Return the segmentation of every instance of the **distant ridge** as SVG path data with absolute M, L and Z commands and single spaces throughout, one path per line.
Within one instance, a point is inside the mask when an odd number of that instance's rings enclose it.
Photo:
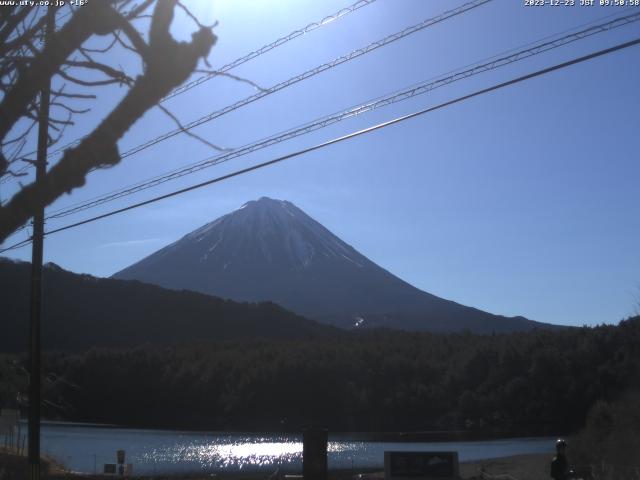
M 368 259 L 290 202 L 263 197 L 258 200 L 248 202 L 238 209 L 207 224 L 114 275 L 115 279 L 135 279 L 173 289 L 186 289 L 241 301 L 272 301 L 304 316 L 344 328 L 385 327 L 398 329 L 448 332 L 468 330 L 477 333 L 520 331 L 553 326 L 517 317 L 507 317 L 495 315 L 434 296 L 410 285 Z
M 243 304 L 193 292 L 168 290 L 152 285 L 136 282 L 97 278 L 89 275 L 74 274 L 50 263 L 44 267 L 43 298 L 43 348 L 61 350 L 85 350 L 92 347 L 132 346 L 146 344 L 174 344 L 255 338 L 284 339 L 295 339 L 340 334 L 339 330 L 322 325 L 294 314 L 273 303 Z M 0 337 L 0 352 L 18 352 L 26 350 L 28 337 L 30 264 L 0 258 L 0 290 L 2 294 L 2 333 Z

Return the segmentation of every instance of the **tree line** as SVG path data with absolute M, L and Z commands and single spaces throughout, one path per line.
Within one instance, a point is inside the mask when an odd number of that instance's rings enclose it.
M 588 411 L 599 402 L 608 402 L 640 386 L 640 316 L 623 321 L 616 325 L 496 335 L 414 333 L 380 330 L 292 339 L 266 339 L 192 343 L 180 345 L 149 345 L 125 348 L 96 348 L 83 352 L 50 352 L 45 355 L 45 409 L 47 417 L 67 420 L 137 426 L 237 430 L 294 430 L 319 424 L 335 431 L 400 431 L 461 430 L 533 435 L 573 432 L 583 427 Z M 25 387 L 24 359 L 18 355 L 0 356 L 0 405 L 13 406 Z

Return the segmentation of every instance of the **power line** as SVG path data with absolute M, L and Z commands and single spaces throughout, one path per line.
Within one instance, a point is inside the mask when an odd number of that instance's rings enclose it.
M 67 12 L 63 13 L 62 7 L 56 13 L 56 25 L 59 25 L 59 21 L 69 16 L 74 12 L 70 8 Z M 15 173 L 22 173 L 35 165 L 32 163 L 28 163 Z M 39 47 L 44 47 L 44 36 L 43 36 L 35 40 Z M 5 183 L 8 179 L 13 178 L 10 176 L 6 176 L 1 178 L 0 179 L 0 184 Z M 25 155 L 30 155 L 37 154 L 37 150 L 34 150 Z M 50 150 L 47 154 L 47 158 L 53 155 L 56 151 L 52 152 Z
M 123 189 L 119 189 L 87 201 L 77 203 L 49 214 L 46 219 L 61 218 L 141 191 L 201 170 L 254 152 L 273 145 L 317 130 L 364 113 L 427 93 L 435 89 L 480 73 L 486 72 L 574 42 L 596 34 L 640 20 L 640 12 L 638 12 L 558 38 L 544 42 L 502 57 L 494 56 L 488 62 L 476 64 L 470 68 L 456 71 L 411 86 L 407 88 L 327 116 L 243 146 L 230 152 L 224 153 L 137 183 Z
M 640 44 L 640 37 L 626 42 L 557 64 L 483 89 L 478 90 L 466 95 L 384 122 L 325 142 L 281 156 L 271 160 L 224 175 L 203 182 L 109 212 L 46 232 L 45 235 L 49 235 L 70 229 L 153 203 L 213 184 L 285 161 L 353 138 L 373 132 L 440 109 L 519 83 L 599 57 Z M 16 248 L 15 245 L 0 251 L 2 253 L 9 249 Z
M 356 58 L 427 28 L 490 2 L 491 0 L 474 0 L 453 9 L 392 34 L 354 51 L 283 81 L 271 87 L 206 115 L 187 124 L 182 128 L 177 128 L 164 133 L 144 143 L 131 148 L 120 155 L 121 159 L 128 157 L 170 138 L 220 117 L 272 94 L 331 69 Z
M 217 70 L 176 88 L 161 101 L 165 101 L 185 92 L 221 74 L 239 66 L 292 40 L 298 37 L 315 30 L 359 9 L 372 3 L 377 0 L 361 0 L 351 5 L 344 8 L 333 14 L 326 16 L 318 22 L 313 22 L 302 28 L 294 31 L 287 35 L 276 40 L 225 65 Z
M 368 45 L 297 75 L 248 97 L 208 114 L 185 125 L 181 128 L 171 130 L 144 143 L 136 146 L 120 154 L 121 159 L 127 158 L 163 141 L 185 132 L 229 113 L 279 91 L 366 54 L 429 27 L 488 3 L 493 0 L 472 0 L 453 9 L 444 12 L 436 16 L 424 20 L 418 23 L 373 42 Z
M 313 22 L 253 51 L 226 64 L 215 71 L 202 76 L 194 80 L 176 88 L 160 101 L 163 102 L 183 93 L 215 77 L 225 73 L 247 62 L 281 46 L 296 38 L 311 32 L 360 9 L 373 3 L 378 0 L 359 0 L 354 3 L 334 13 L 323 17 L 320 21 Z M 50 152 L 48 158 L 70 147 L 78 144 L 86 137 L 82 136 Z M 31 168 L 32 164 L 27 164 L 16 172 L 21 173 Z M 69 15 L 74 12 L 70 11 L 58 18 L 61 19 Z M 34 151 L 24 155 L 27 156 L 37 152 Z M 3 183 L 8 180 L 0 179 L 0 184 Z
M 32 237 L 30 236 L 29 238 L 22 241 L 16 243 L 8 247 L 1 249 L 0 250 L 0 254 L 13 250 L 18 249 L 24 246 L 29 245 L 32 241 Z
M 387 36 L 368 45 L 290 78 L 267 89 L 263 89 L 259 92 L 208 114 L 185 125 L 181 128 L 177 128 L 164 133 L 148 141 L 138 145 L 120 154 L 121 159 L 134 155 L 154 145 L 220 117 L 272 94 L 331 69 L 356 58 L 429 27 L 488 3 L 493 0 L 473 0 L 454 9 L 446 11 L 437 16 L 426 19 L 419 23 Z M 62 147 L 54 152 L 59 152 L 83 140 L 81 138 Z

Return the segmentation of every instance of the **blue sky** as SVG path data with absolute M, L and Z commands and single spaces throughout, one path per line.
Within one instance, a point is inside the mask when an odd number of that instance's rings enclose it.
M 638 151 L 640 91 L 640 47 L 636 47 L 513 86 L 281 164 L 95 223 L 50 236 L 45 242 L 45 258 L 73 271 L 108 276 L 251 199 L 267 196 L 290 200 L 366 256 L 403 279 L 428 292 L 495 313 L 569 325 L 613 323 L 637 311 L 640 292 L 640 204 L 637 193 L 640 165 Z M 527 7 L 517 0 L 497 0 L 432 27 L 247 106 L 194 130 L 214 143 L 232 148 L 594 20 L 630 12 L 620 7 Z M 87 212 L 48 223 L 49 229 L 198 182 L 462 95 L 533 70 L 639 36 L 638 22 L 381 109 Z M 232 72 L 267 87 L 465 2 L 460 1 L 382 0 L 257 58 Z M 215 68 L 349 4 L 349 0 L 245 1 L 194 0 L 188 4 L 204 23 L 220 21 L 214 32 L 220 37 L 208 60 Z M 216 152 L 182 134 L 124 160 L 120 166 L 91 174 L 85 187 L 57 201 L 51 211 L 208 157 Z M 256 92 L 251 86 L 218 77 L 166 103 L 185 123 Z M 174 127 L 168 118 L 155 109 L 140 120 L 120 143 L 121 152 Z M 92 111 L 66 132 L 66 142 L 89 131 L 125 92 L 119 86 L 102 89 Z M 173 34 L 186 39 L 195 27 L 181 16 L 174 23 Z M 138 60 L 120 53 L 114 61 L 135 70 Z M 11 253 L 13 258 L 30 259 L 29 247 Z M 3 201 L 15 190 L 15 183 L 0 190 Z M 6 243 L 24 239 L 24 231 Z

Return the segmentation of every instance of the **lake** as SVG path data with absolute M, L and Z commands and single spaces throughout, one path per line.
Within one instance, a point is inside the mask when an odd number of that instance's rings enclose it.
M 302 470 L 302 434 L 257 434 L 186 432 L 118 428 L 58 423 L 45 423 L 42 427 L 42 452 L 75 471 L 88 473 L 101 472 L 104 463 L 115 463 L 116 451 L 123 448 L 126 452 L 126 463 L 132 463 L 135 474 L 257 471 L 272 472 L 278 468 L 282 471 L 297 473 Z M 413 451 L 421 450 L 438 451 L 458 451 L 460 461 L 472 460 L 530 453 L 551 453 L 554 449 L 554 438 L 514 438 L 497 440 L 442 442 L 404 442 L 356 441 L 334 438 L 329 434 L 328 459 L 330 469 L 352 469 L 383 468 L 384 451 L 394 450 Z

